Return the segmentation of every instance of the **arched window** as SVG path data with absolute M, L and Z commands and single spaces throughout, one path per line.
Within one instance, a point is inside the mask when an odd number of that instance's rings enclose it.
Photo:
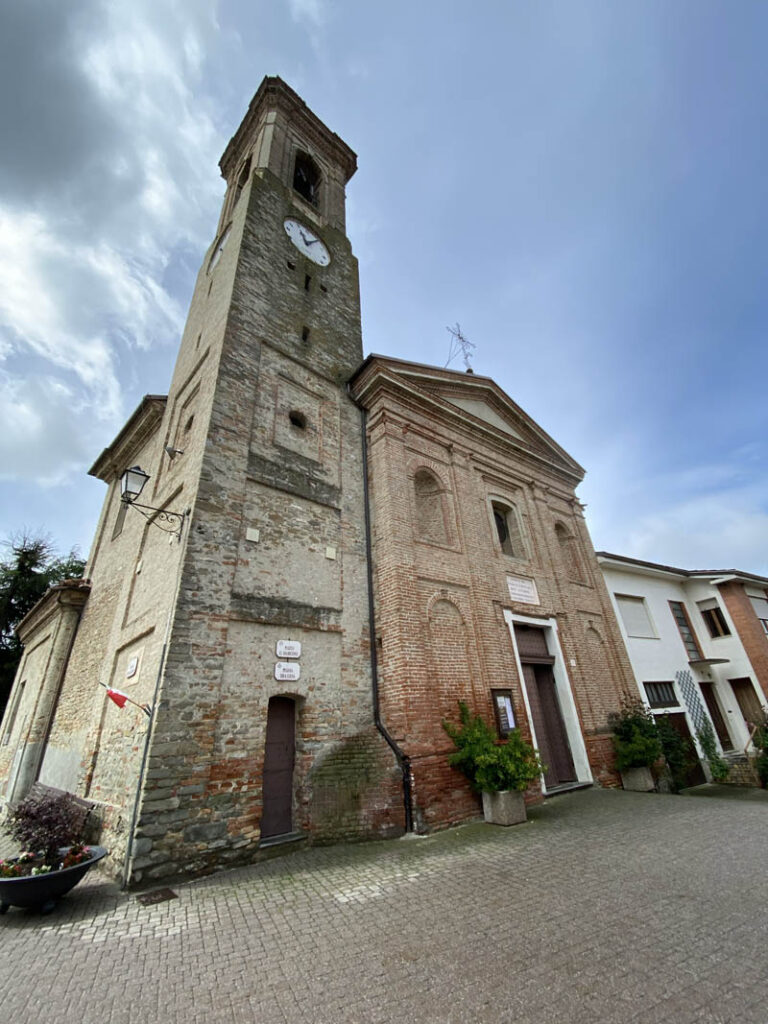
M 515 507 L 494 501 L 492 505 L 493 516 L 498 540 L 503 552 L 512 557 L 522 559 L 527 557 L 519 517 Z
M 414 475 L 415 517 L 415 524 L 416 534 L 420 539 L 443 545 L 448 544 L 448 537 L 446 528 L 441 485 L 434 475 L 428 469 L 421 469 Z
M 320 171 L 316 163 L 307 153 L 297 152 L 295 157 L 293 187 L 300 195 L 314 206 L 318 206 L 321 177 Z
M 575 537 L 569 533 L 567 529 L 562 523 L 558 522 L 555 526 L 555 533 L 557 538 L 562 560 L 565 567 L 568 578 L 573 581 L 578 582 L 584 581 L 582 568 Z
M 236 205 L 244 188 L 247 183 L 250 176 L 251 164 L 251 158 L 249 157 L 244 164 L 238 179 L 235 193 L 234 204 Z

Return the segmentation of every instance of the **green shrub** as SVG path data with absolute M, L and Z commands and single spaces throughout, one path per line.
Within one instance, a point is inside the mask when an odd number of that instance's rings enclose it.
M 703 725 L 697 732 L 697 738 L 704 754 L 707 759 L 712 777 L 715 782 L 725 782 L 728 778 L 730 769 L 728 763 L 718 752 L 714 730 L 709 720 L 705 719 Z
M 33 854 L 40 854 L 48 864 L 55 863 L 59 848 L 72 846 L 82 840 L 83 824 L 82 815 L 67 794 L 47 794 L 42 796 L 28 796 L 11 810 L 3 827 L 22 849 Z
M 616 765 L 619 771 L 625 771 L 638 767 L 650 767 L 662 756 L 662 747 L 654 717 L 640 700 L 625 699 L 620 713 L 612 715 L 609 720 L 613 730 L 613 744 L 616 755 Z
M 456 746 L 456 751 L 449 756 L 449 762 L 464 773 L 475 791 L 496 792 L 511 790 L 524 791 L 530 783 L 538 779 L 544 768 L 535 749 L 521 737 L 518 729 L 513 729 L 506 738 L 507 743 L 498 743 L 494 732 L 479 715 L 471 716 L 467 704 L 459 701 L 460 725 L 443 720 L 443 727 Z
M 758 751 L 758 755 L 756 761 L 756 766 L 760 779 L 764 785 L 768 785 L 768 711 L 764 710 L 764 721 L 758 725 L 753 737 L 753 742 Z
M 698 761 L 695 749 L 691 740 L 683 737 L 674 727 L 671 723 L 668 715 L 658 717 L 656 722 L 663 753 L 668 766 L 674 791 L 678 791 L 688 785 L 688 774 L 690 770 Z

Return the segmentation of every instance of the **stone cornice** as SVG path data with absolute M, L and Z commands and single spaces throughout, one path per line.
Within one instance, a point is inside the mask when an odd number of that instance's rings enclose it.
M 15 627 L 15 631 L 21 643 L 26 646 L 31 635 L 43 624 L 48 620 L 55 611 L 57 606 L 66 605 L 81 610 L 88 598 L 91 590 L 91 581 L 87 579 L 69 579 L 50 587 L 27 614 Z
M 155 431 L 163 416 L 167 401 L 167 395 L 146 395 L 112 443 L 105 448 L 89 470 L 88 474 L 109 483 L 123 473 L 131 461 L 134 454 Z
M 583 479 L 584 470 L 489 378 L 482 378 L 379 356 L 369 356 L 350 381 L 350 389 L 354 398 L 369 410 L 385 395 L 392 395 L 414 410 L 420 410 L 433 419 L 439 418 L 454 429 L 458 426 L 466 434 L 480 434 L 491 447 L 504 451 L 514 450 L 537 462 L 542 463 L 575 486 Z M 425 385 L 428 378 L 433 385 L 444 380 L 466 396 L 468 390 L 471 397 L 478 398 L 484 393 L 492 396 L 496 410 L 505 410 L 532 432 L 536 440 L 535 444 L 513 436 L 445 399 L 434 389 Z
M 257 134 L 263 120 L 270 111 L 280 110 L 294 123 L 298 125 L 303 136 L 342 168 L 345 182 L 351 178 L 357 169 L 357 156 L 337 134 L 332 132 L 307 106 L 301 98 L 279 76 L 266 76 L 262 81 L 250 104 L 245 117 L 225 149 L 219 164 L 222 176 L 227 180 L 240 162 L 244 153 Z

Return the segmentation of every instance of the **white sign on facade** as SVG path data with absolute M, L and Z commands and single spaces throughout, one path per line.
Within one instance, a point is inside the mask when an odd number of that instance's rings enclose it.
M 131 678 L 137 673 L 139 659 L 138 656 L 133 656 L 130 660 L 127 667 L 126 672 L 126 678 Z
M 515 728 L 515 718 L 510 697 L 505 695 L 497 695 L 496 700 L 499 717 L 503 732 L 508 732 Z
M 276 654 L 278 658 L 299 658 L 301 655 L 301 642 L 289 640 L 278 640 L 276 646 Z
M 277 662 L 275 666 L 275 679 L 281 681 L 297 681 L 300 677 L 300 665 L 295 662 Z
M 540 604 L 536 586 L 534 579 L 512 576 L 507 576 L 507 581 L 510 598 L 514 601 L 527 604 Z

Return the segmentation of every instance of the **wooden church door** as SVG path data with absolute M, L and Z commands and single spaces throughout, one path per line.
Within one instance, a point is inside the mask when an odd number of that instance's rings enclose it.
M 295 753 L 295 702 L 289 697 L 273 697 L 269 700 L 263 772 L 263 807 L 261 823 L 261 838 L 289 834 L 292 830 L 293 772 Z
M 545 765 L 544 779 L 548 790 L 577 779 L 566 730 L 558 699 L 552 666 L 543 664 L 523 664 L 523 672 L 540 756 Z

